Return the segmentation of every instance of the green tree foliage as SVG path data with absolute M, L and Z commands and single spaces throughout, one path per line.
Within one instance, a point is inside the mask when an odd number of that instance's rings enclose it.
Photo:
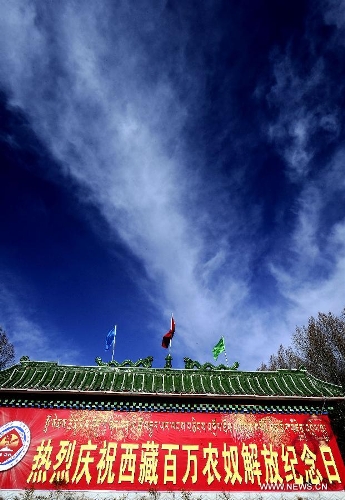
M 15 353 L 13 344 L 11 344 L 9 340 L 5 331 L 0 327 L 0 368 L 1 370 L 5 368 L 14 362 L 15 358 Z
M 308 326 L 298 327 L 292 337 L 292 345 L 288 347 L 280 346 L 277 353 L 270 356 L 268 364 L 263 363 L 258 370 L 276 370 L 280 368 L 291 369 L 303 366 L 311 374 L 320 379 L 342 386 L 345 392 L 345 308 L 339 318 L 331 313 L 326 314 L 322 313 L 318 314 L 317 318 L 311 317 L 308 322 Z M 345 461 L 345 437 L 344 433 L 345 423 L 345 404 L 338 403 L 330 414 L 333 428 L 337 436 L 340 449 Z

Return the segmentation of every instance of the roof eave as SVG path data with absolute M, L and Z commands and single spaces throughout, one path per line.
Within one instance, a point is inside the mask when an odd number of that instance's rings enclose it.
M 5 393 L 10 394 L 18 394 L 18 393 L 47 395 L 51 394 L 58 395 L 75 395 L 87 397 L 88 395 L 93 396 L 104 396 L 127 397 L 152 397 L 182 399 L 190 398 L 207 399 L 214 398 L 223 400 L 245 400 L 262 401 L 266 400 L 271 401 L 275 400 L 282 401 L 310 401 L 308 402 L 318 401 L 322 402 L 329 401 L 339 401 L 345 402 L 345 396 L 325 396 L 271 395 L 262 395 L 244 394 L 226 395 L 209 393 L 205 394 L 199 393 L 182 393 L 140 392 L 98 391 L 69 390 L 49 389 L 31 389 L 0 388 L 0 396 Z

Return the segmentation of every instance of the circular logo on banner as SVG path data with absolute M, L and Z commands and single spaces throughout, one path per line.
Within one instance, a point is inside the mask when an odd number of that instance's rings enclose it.
M 12 421 L 0 427 L 0 471 L 4 471 L 13 467 L 24 457 L 28 450 L 30 443 L 30 430 L 25 423 L 18 421 Z

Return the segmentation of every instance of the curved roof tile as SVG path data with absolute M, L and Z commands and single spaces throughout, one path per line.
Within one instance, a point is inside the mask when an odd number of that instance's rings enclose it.
M 341 387 L 320 380 L 303 370 L 283 370 L 262 372 L 258 371 L 253 372 L 222 370 L 203 371 L 195 369 L 161 369 L 153 368 L 100 366 L 90 367 L 61 365 L 57 363 L 24 361 L 0 372 L 0 391 L 24 390 L 29 391 L 59 391 L 113 393 L 150 394 L 227 397 L 274 398 L 294 399 L 299 398 L 344 398 L 344 392 Z

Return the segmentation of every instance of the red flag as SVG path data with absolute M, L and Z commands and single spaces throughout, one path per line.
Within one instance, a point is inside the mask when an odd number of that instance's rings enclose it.
M 169 331 L 163 336 L 162 341 L 162 347 L 164 348 L 168 348 L 173 337 L 175 332 L 175 322 L 173 318 L 173 316 L 171 316 L 171 327 Z

